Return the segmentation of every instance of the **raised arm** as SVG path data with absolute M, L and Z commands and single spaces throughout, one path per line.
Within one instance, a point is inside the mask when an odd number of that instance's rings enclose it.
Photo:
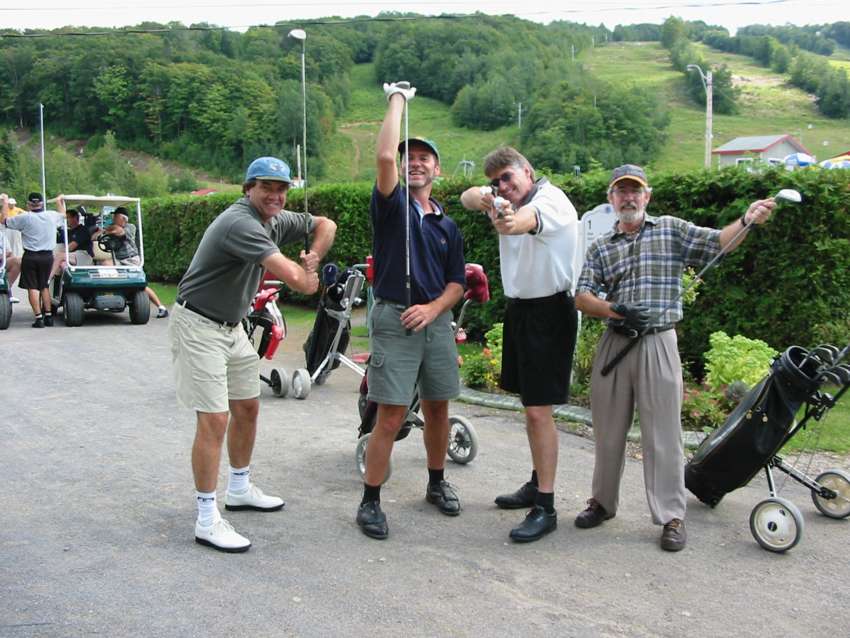
M 278 279 L 284 282 L 292 289 L 305 294 L 314 294 L 318 288 L 318 276 L 316 272 L 308 272 L 301 266 L 295 262 L 289 259 L 279 252 L 276 252 L 266 258 L 261 262 L 264 268 L 270 272 Z
M 397 162 L 398 147 L 401 136 L 401 121 L 406 101 L 412 99 L 415 94 L 416 89 L 411 87 L 407 81 L 384 85 L 384 89 L 388 102 L 387 110 L 378 135 L 376 153 L 377 175 L 377 189 L 385 196 L 389 196 L 393 191 L 399 182 L 399 176 Z

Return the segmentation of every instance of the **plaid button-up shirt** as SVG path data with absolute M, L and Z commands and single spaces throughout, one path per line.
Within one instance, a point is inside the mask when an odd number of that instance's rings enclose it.
M 698 226 L 685 220 L 670 216 L 654 217 L 647 215 L 641 229 L 633 236 L 619 231 L 617 223 L 613 231 L 595 240 L 588 249 L 576 294 L 588 292 L 598 296 L 604 291 L 608 301 L 647 304 L 654 319 L 650 328 L 676 323 L 683 318 L 681 299 L 655 320 L 655 317 L 681 293 L 683 269 L 688 266 L 697 267 L 703 266 L 720 252 L 719 230 Z

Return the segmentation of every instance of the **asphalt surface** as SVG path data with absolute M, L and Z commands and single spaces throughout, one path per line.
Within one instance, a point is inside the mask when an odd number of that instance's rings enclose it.
M 772 554 L 758 547 L 748 528 L 750 510 L 768 494 L 762 478 L 728 496 L 714 511 L 689 498 L 688 547 L 678 554 L 662 552 L 645 503 L 641 462 L 627 459 L 618 516 L 596 530 L 578 530 L 571 522 L 589 494 L 592 466 L 592 441 L 562 432 L 556 498 L 561 527 L 540 541 L 526 546 L 509 543 L 507 533 L 525 513 L 495 509 L 493 497 L 519 486 L 527 477 L 531 461 L 519 413 L 457 403 L 450 411 L 472 420 L 480 438 L 480 454 L 469 466 L 447 465 L 447 478 L 457 486 L 465 511 L 457 518 L 444 517 L 424 501 L 426 471 L 420 431 L 395 445 L 393 477 L 382 492 L 391 538 L 379 542 L 363 536 L 353 522 L 362 487 L 354 462 L 359 376 L 342 367 L 304 400 L 276 398 L 264 387 L 252 478 L 268 493 L 284 496 L 288 506 L 275 514 L 229 512 L 226 517 L 254 543 L 248 554 L 225 555 L 193 543 L 195 509 L 189 457 L 195 417 L 175 404 L 166 319 L 132 327 L 127 317 L 87 315 L 83 327 L 32 329 L 29 308 L 17 304 L 10 329 L 0 334 L 3 367 L 0 463 L 5 481 L 0 497 L 0 637 L 57 636 L 535 636 L 847 636 L 846 610 L 850 604 L 850 520 L 829 520 L 815 511 L 808 492 L 788 480 L 781 492 L 802 510 L 806 527 L 799 545 L 785 554 Z M 291 334 L 273 365 L 291 370 L 303 364 L 302 335 Z M 222 500 L 226 462 L 223 458 L 219 495 Z

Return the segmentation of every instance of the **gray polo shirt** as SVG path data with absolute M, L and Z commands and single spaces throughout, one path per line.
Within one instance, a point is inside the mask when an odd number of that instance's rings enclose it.
M 259 285 L 263 270 L 260 262 L 279 251 L 279 246 L 302 239 L 313 229 L 313 217 L 307 214 L 284 211 L 264 224 L 258 212 L 244 196 L 218 216 L 206 230 L 191 262 L 178 287 L 178 295 L 205 314 L 224 321 L 237 322 L 245 317 Z
M 28 251 L 52 251 L 56 245 L 56 228 L 61 227 L 66 219 L 63 215 L 54 211 L 44 211 L 40 212 L 30 212 L 6 219 L 5 223 L 7 228 L 20 231 L 22 239 L 23 248 Z

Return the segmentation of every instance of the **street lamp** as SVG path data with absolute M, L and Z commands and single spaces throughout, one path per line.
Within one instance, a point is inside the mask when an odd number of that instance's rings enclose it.
M 699 73 L 706 95 L 706 122 L 705 145 L 705 168 L 711 168 L 712 125 L 713 111 L 713 85 L 712 80 L 713 76 L 710 70 L 704 74 L 700 66 L 693 64 L 688 64 L 686 70 L 695 70 Z
M 302 103 L 302 124 L 303 138 L 302 142 L 303 162 L 303 174 L 302 178 L 304 193 L 304 212 L 308 214 L 307 177 L 307 144 L 306 146 L 307 134 L 306 103 L 306 80 L 305 65 L 306 43 L 306 32 L 301 29 L 294 29 L 289 32 L 288 36 L 300 41 L 302 45 L 301 60 Z

